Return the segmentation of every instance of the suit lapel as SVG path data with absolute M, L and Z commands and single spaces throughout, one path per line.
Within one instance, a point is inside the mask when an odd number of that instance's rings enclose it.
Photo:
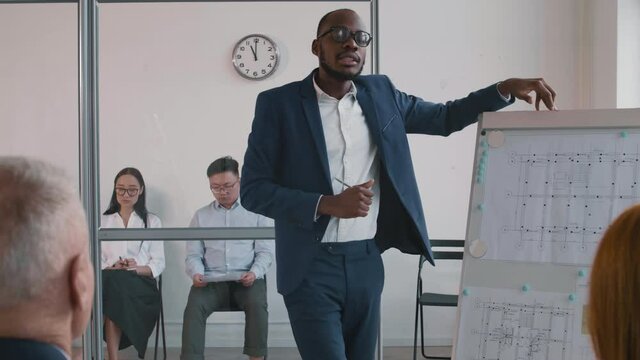
M 312 137 L 315 144 L 322 163 L 324 175 L 329 184 L 332 183 L 328 161 L 328 157 L 322 122 L 318 106 L 317 94 L 313 85 L 313 80 L 314 72 L 301 82 L 301 91 L 302 103 L 306 120 L 308 122 Z M 357 88 L 357 100 L 364 113 L 365 119 L 373 139 L 378 148 L 378 152 L 382 153 L 382 147 L 378 115 L 373 100 L 374 94 L 363 84 L 356 79 L 355 83 Z M 382 162 L 383 157 L 381 153 L 380 158 Z
M 302 103 L 306 120 L 308 122 L 312 137 L 318 151 L 322 163 L 324 175 L 329 184 L 331 184 L 330 171 L 328 161 L 328 156 L 326 148 L 326 144 L 319 110 L 317 97 L 313 83 L 312 77 L 314 76 L 315 70 L 301 83 L 301 91 Z
M 363 111 L 365 118 L 367 124 L 374 142 L 377 146 L 379 151 L 381 151 L 380 127 L 377 112 L 373 100 L 374 94 L 371 93 L 369 89 L 362 84 L 363 83 L 356 82 L 357 94 L 357 99 L 359 104 Z

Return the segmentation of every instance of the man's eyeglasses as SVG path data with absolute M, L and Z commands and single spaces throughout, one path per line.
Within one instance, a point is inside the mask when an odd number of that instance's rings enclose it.
M 343 43 L 347 41 L 350 37 L 353 38 L 356 44 L 361 47 L 365 47 L 369 45 L 372 40 L 372 35 L 367 32 L 360 30 L 353 32 L 348 28 L 344 26 L 334 26 L 327 31 L 318 36 L 317 39 L 318 39 L 328 34 L 331 34 L 331 38 L 335 41 L 339 43 Z
M 137 188 L 128 188 L 130 189 L 124 188 L 115 188 L 115 190 L 116 194 L 120 196 L 124 196 L 126 192 L 129 196 L 131 196 L 132 197 L 137 195 L 139 191 L 139 189 Z
M 210 186 L 211 191 L 216 194 L 225 193 L 229 193 L 238 182 L 238 180 L 235 181 L 235 182 L 231 184 L 227 184 L 220 186 L 216 185 Z

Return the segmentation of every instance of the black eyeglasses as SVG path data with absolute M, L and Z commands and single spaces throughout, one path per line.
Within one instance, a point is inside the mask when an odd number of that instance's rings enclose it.
M 217 194 L 224 193 L 229 193 L 234 187 L 238 182 L 240 180 L 237 180 L 231 184 L 218 185 L 214 185 L 210 186 L 210 188 L 212 192 Z
M 137 188 L 128 188 L 130 189 L 124 188 L 116 188 L 115 190 L 116 194 L 120 196 L 124 196 L 126 192 L 129 196 L 131 196 L 132 197 L 137 195 L 139 191 L 139 189 Z
M 339 43 L 343 43 L 347 41 L 350 37 L 353 38 L 356 44 L 361 47 L 365 47 L 369 45 L 372 40 L 372 36 L 367 32 L 360 30 L 353 32 L 348 28 L 344 26 L 334 26 L 327 31 L 318 36 L 317 39 L 318 39 L 330 33 L 333 40 Z

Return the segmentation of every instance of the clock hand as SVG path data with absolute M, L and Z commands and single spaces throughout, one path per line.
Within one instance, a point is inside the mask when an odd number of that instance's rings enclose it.
M 254 57 L 254 61 L 257 61 L 257 57 L 256 50 L 254 50 L 253 46 L 250 45 L 250 48 L 252 52 Z

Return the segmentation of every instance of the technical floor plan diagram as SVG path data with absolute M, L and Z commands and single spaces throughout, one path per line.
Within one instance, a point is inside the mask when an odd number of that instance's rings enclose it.
M 472 296 L 464 297 L 461 319 L 465 329 L 461 331 L 458 343 L 456 358 L 463 360 L 496 360 L 501 359 L 524 360 L 568 360 L 573 359 L 588 360 L 592 358 L 587 335 L 581 335 L 582 312 L 583 304 L 578 300 L 568 301 L 566 294 L 536 292 L 518 293 L 517 291 L 476 288 L 467 289 Z
M 611 220 L 626 208 L 640 201 L 640 151 L 638 147 L 639 133 L 621 136 L 617 133 L 609 134 L 566 135 L 559 133 L 530 134 L 526 135 L 510 135 L 504 145 L 493 148 L 489 147 L 486 161 L 487 179 L 484 191 L 484 212 L 493 216 L 483 216 L 480 237 L 488 246 L 487 259 L 547 262 L 566 264 L 590 264 L 600 238 Z

